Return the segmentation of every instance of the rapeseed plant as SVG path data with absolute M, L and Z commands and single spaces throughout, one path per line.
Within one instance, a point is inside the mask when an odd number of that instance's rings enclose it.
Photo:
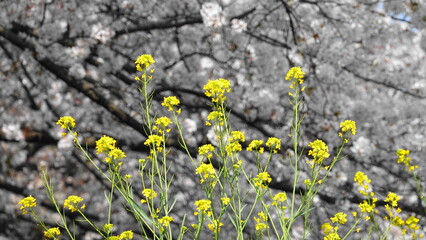
M 69 227 L 65 209 L 78 213 L 79 218 L 70 221 L 85 221 L 104 239 L 133 239 L 135 235 L 131 229 L 115 235 L 114 219 L 111 219 L 112 197 L 115 191 L 120 194 L 126 207 L 133 215 L 140 227 L 139 232 L 144 239 L 206 239 L 204 235 L 208 232 L 215 239 L 246 239 L 245 230 L 252 226 L 258 239 L 264 238 L 292 239 L 292 229 L 297 221 L 303 221 L 302 239 L 309 239 L 311 231 L 310 215 L 314 198 L 326 183 L 332 169 L 342 158 L 342 153 L 349 141 L 351 135 L 355 135 L 357 127 L 354 121 L 346 120 L 341 123 L 339 133 L 342 142 L 337 148 L 335 156 L 331 157 L 328 146 L 323 140 L 315 139 L 308 144 L 307 161 L 301 161 L 305 154 L 300 150 L 301 126 L 303 119 L 300 113 L 303 103 L 301 95 L 305 88 L 304 83 L 305 72 L 299 67 L 291 67 L 284 79 L 290 82 L 289 101 L 293 110 L 293 116 L 290 133 L 293 155 L 287 159 L 293 171 L 293 186 L 289 192 L 279 192 L 274 194 L 269 187 L 273 179 L 268 169 L 272 156 L 280 154 L 283 140 L 272 136 L 266 140 L 252 139 L 245 150 L 255 156 L 255 168 L 249 167 L 247 162 L 240 158 L 246 138 L 244 132 L 232 129 L 227 108 L 227 96 L 232 90 L 231 81 L 224 79 L 209 80 L 203 88 L 212 108 L 207 117 L 206 125 L 214 130 L 216 142 L 198 146 L 198 159 L 193 157 L 186 144 L 179 116 L 181 114 L 180 101 L 176 96 L 165 97 L 162 103 L 171 116 L 157 117 L 152 108 L 152 92 L 149 88 L 153 78 L 155 59 L 150 55 L 140 55 L 135 62 L 136 70 L 141 74 L 133 78 L 140 84 L 138 89 L 144 98 L 142 105 L 144 128 L 147 137 L 144 143 L 149 149 L 148 157 L 139 160 L 139 173 L 141 187 L 140 198 L 135 195 L 132 186 L 135 182 L 133 176 L 121 172 L 125 164 L 126 153 L 117 146 L 117 141 L 113 138 L 105 135 L 96 140 L 96 153 L 103 157 L 107 168 L 102 167 L 93 160 L 87 149 L 82 147 L 78 138 L 75 120 L 70 116 L 61 117 L 56 123 L 73 136 L 76 148 L 80 149 L 84 156 L 111 185 L 109 192 L 105 194 L 108 205 L 107 218 L 100 228 L 83 213 L 86 207 L 83 198 L 77 195 L 68 196 L 62 205 L 58 204 L 47 172 L 44 168 L 41 173 L 48 197 L 55 207 L 61 219 L 57 227 L 47 228 L 34 211 L 37 206 L 36 199 L 30 195 L 19 202 L 23 214 L 30 213 L 43 229 L 45 238 L 59 239 L 60 235 L 66 233 L 72 240 L 76 234 Z M 401 197 L 391 192 L 387 195 L 385 208 L 388 215 L 383 218 L 391 223 L 387 229 L 381 230 L 376 219 L 379 211 L 376 205 L 378 200 L 372 188 L 371 181 L 365 173 L 359 171 L 354 177 L 364 198 L 358 205 L 358 210 L 352 212 L 353 224 L 344 235 L 341 227 L 348 224 L 348 214 L 339 211 L 320 227 L 326 240 L 346 239 L 352 232 L 361 232 L 360 223 L 372 223 L 368 233 L 379 232 L 384 238 L 389 230 L 390 225 L 398 226 L 404 234 L 410 233 L 413 239 L 419 238 L 419 219 L 413 216 L 403 219 L 398 203 Z M 199 180 L 204 196 L 193 203 L 196 222 L 186 223 L 184 217 L 177 232 L 172 230 L 174 198 L 169 193 L 173 177 L 169 172 L 172 166 L 172 162 L 167 160 L 169 149 L 166 143 L 173 123 L 176 127 L 179 142 L 186 153 Z M 398 150 L 398 163 L 403 163 L 416 179 L 419 195 L 423 196 L 415 170 L 417 166 L 411 163 L 408 150 Z M 310 171 L 307 179 L 301 180 L 301 169 L 304 162 Z M 232 233 L 220 234 L 225 222 L 231 223 Z M 298 188 L 300 182 L 305 183 L 302 193 Z

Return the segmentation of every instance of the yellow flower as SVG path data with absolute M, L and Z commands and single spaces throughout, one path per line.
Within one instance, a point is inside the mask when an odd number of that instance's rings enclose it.
M 155 122 L 155 124 L 156 124 L 163 128 L 164 130 L 169 124 L 173 123 L 171 119 L 167 117 L 159 117 L 161 118 L 157 118 Z
M 117 148 L 115 148 L 111 150 L 108 154 L 108 156 L 115 160 L 117 159 L 121 159 L 127 156 L 125 154 L 121 149 Z
M 368 177 L 367 175 L 366 175 L 362 172 L 357 172 L 354 177 L 354 181 L 355 181 L 361 186 L 371 183 L 371 181 Z
M 175 220 L 171 217 L 169 216 L 165 216 L 163 217 L 159 219 L 158 218 L 158 223 L 165 227 L 168 227 L 170 223 L 171 222 Z
M 238 142 L 231 142 L 230 144 L 226 146 L 226 151 L 228 155 L 229 156 L 233 155 L 235 153 L 242 151 L 242 147 L 240 143 Z
M 143 71 L 141 70 L 149 68 L 150 65 L 155 63 L 155 62 L 154 58 L 151 55 L 145 54 L 144 55 L 140 55 L 135 62 L 137 71 Z
M 58 125 L 62 128 L 66 129 L 70 128 L 74 128 L 76 126 L 75 119 L 73 117 L 69 116 L 62 116 L 64 117 L 60 117 L 59 120 L 55 123 Z
M 308 155 L 310 155 L 314 158 L 314 162 L 319 165 L 322 164 L 322 163 L 324 159 L 329 157 L 330 155 L 328 152 L 328 147 L 322 140 L 318 140 L 318 139 L 314 141 L 310 143 L 309 142 L 309 147 L 313 148 L 312 149 L 308 151 Z
M 142 192 L 142 193 L 145 197 L 147 199 L 152 199 L 156 197 L 157 195 L 157 193 L 152 189 L 144 189 Z
M 221 198 L 221 201 L 223 205 L 228 205 L 230 202 L 230 198 L 226 197 Z
M 126 231 L 123 231 L 119 236 L 119 240 L 126 240 L 133 239 L 133 232 L 130 230 Z
M 392 207 L 397 207 L 398 203 L 397 203 L 400 199 L 401 197 L 396 194 L 392 192 L 389 192 L 385 200 L 383 201 L 390 203 Z
M 223 113 L 219 111 L 211 111 L 207 117 L 208 121 L 206 123 L 206 125 L 210 126 L 212 124 L 209 121 L 213 121 L 217 123 L 221 126 L 223 125 L 225 119 Z
M 347 120 L 343 121 L 340 125 L 341 131 L 344 132 L 348 132 L 350 131 L 354 136 L 356 133 L 356 122 L 351 120 Z
M 362 203 L 358 204 L 358 206 L 361 211 L 361 212 L 365 212 L 369 213 L 373 212 L 376 206 L 374 203 L 368 203 L 365 199 Z
M 74 212 L 78 210 L 79 210 L 78 204 L 82 201 L 84 200 L 84 199 L 78 196 L 72 195 L 65 199 L 64 204 L 64 208 L 67 208 L 72 211 L 70 212 Z M 85 205 L 83 205 L 79 208 L 84 209 L 85 207 Z
M 31 209 L 37 206 L 36 199 L 30 195 L 31 196 L 26 197 L 19 201 L 20 206 L 21 204 L 20 210 L 22 210 L 24 215 L 25 214 L 28 213 L 27 209 Z
M 96 141 L 96 149 L 98 154 L 103 152 L 107 152 L 114 149 L 115 148 L 116 140 L 108 136 L 105 136 L 104 134 L 104 136 L 100 138 L 100 139 Z
M 213 102 L 222 103 L 226 100 L 226 98 L 225 93 L 230 92 L 231 88 L 231 86 L 230 81 L 225 79 L 219 78 L 220 79 L 212 80 L 208 80 L 208 83 L 202 88 L 206 91 L 205 94 L 207 97 L 211 97 Z
M 232 131 L 231 134 L 232 137 L 230 139 L 231 142 L 237 142 L 235 141 L 245 142 L 245 137 L 243 132 L 239 131 Z
M 256 186 L 264 189 L 267 188 L 267 187 L 272 180 L 268 172 L 262 172 L 258 174 L 257 173 L 257 177 L 253 179 L 254 185 Z
M 325 235 L 328 235 L 334 232 L 335 232 L 336 229 L 328 222 L 323 224 L 322 223 L 321 230 L 323 230 Z
M 287 199 L 287 197 L 286 193 L 282 192 L 278 193 L 273 197 L 273 200 L 272 205 L 275 206 L 283 205 L 284 201 L 288 200 Z M 282 209 L 285 209 L 285 207 L 283 206 L 279 207 Z
M 258 151 L 261 155 L 264 151 L 264 148 L 260 146 L 264 143 L 263 142 L 262 140 L 253 140 L 253 142 L 252 140 L 247 148 L 247 151 Z
M 258 217 L 253 217 L 253 218 L 256 222 L 257 223 L 255 229 L 257 230 L 255 231 L 260 231 L 260 232 L 270 227 L 265 223 L 268 221 L 268 215 L 262 211 L 258 213 Z
M 144 146 L 145 145 L 152 147 L 156 147 L 157 151 L 162 151 L 162 144 L 164 140 L 163 137 L 162 137 L 158 135 L 151 135 L 147 137 L 149 138 L 144 142 Z
M 281 144 L 281 140 L 275 137 L 269 137 L 265 145 L 271 149 L 272 153 L 277 153 L 277 150 L 280 150 Z
M 269 227 L 267 224 L 263 223 L 257 223 L 255 227 L 256 231 L 263 231 L 264 229 L 268 229 Z
M 167 110 L 169 111 L 173 111 L 174 109 L 174 107 L 178 106 L 180 103 L 179 99 L 175 96 L 170 96 L 168 97 L 164 97 L 163 103 L 161 105 L 169 109 Z
M 201 163 L 199 167 L 198 166 L 195 173 L 197 174 L 201 174 L 203 179 L 211 178 L 215 178 L 216 176 L 216 171 L 213 166 L 212 164 Z
M 213 232 L 216 233 L 220 232 L 220 227 L 224 225 L 223 224 L 222 222 L 219 222 L 219 220 L 213 220 L 213 222 L 208 224 L 208 228 Z
M 205 144 L 198 148 L 198 153 L 201 155 L 205 156 L 209 159 L 213 156 L 211 152 L 215 151 L 214 150 L 214 146 L 211 144 Z
M 325 240 L 339 240 L 341 239 L 337 232 L 333 232 L 335 233 L 331 233 L 325 236 L 324 239 Z
M 104 227 L 103 225 L 102 230 L 106 232 L 106 233 L 110 233 L 114 226 L 114 225 L 110 223 L 108 224 L 104 224 Z
M 194 204 L 197 208 L 197 210 L 203 214 L 210 216 L 212 215 L 211 208 L 211 201 L 209 200 L 199 200 L 194 203 Z M 193 213 L 196 215 L 199 213 L 197 212 Z
M 348 215 L 341 212 L 338 213 L 336 213 L 334 217 L 330 218 L 333 223 L 338 222 L 340 224 L 345 224 L 347 221 L 346 216 Z
M 292 67 L 288 72 L 285 78 L 285 80 L 292 81 L 297 80 L 299 84 L 301 84 L 303 83 L 303 79 L 306 74 L 301 68 L 302 67 Z
M 419 167 L 416 165 L 411 165 L 411 159 L 412 158 L 408 157 L 410 153 L 410 151 L 409 150 L 399 149 L 396 153 L 396 154 L 398 157 L 398 158 L 397 162 L 400 163 L 404 164 L 410 172 L 413 171 Z
M 50 228 L 45 231 L 44 232 L 44 236 L 47 238 L 55 238 L 55 237 L 60 235 L 60 232 L 59 227 L 53 227 L 55 228 Z

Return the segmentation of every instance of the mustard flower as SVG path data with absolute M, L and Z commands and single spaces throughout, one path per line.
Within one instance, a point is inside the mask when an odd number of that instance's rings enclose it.
M 115 148 L 111 150 L 108 154 L 108 156 L 114 160 L 121 159 L 127 156 L 125 154 L 121 149 L 117 148 Z M 107 162 L 109 161 L 107 160 L 106 160 Z
M 130 230 L 126 231 L 123 231 L 119 236 L 119 240 L 126 240 L 133 239 L 133 232 Z
M 157 151 L 162 151 L 162 144 L 164 140 L 162 136 L 156 135 L 155 134 L 153 135 L 148 136 L 148 139 L 144 142 L 144 146 L 145 145 L 152 147 L 156 147 Z
M 273 201 L 272 205 L 274 206 L 277 206 L 279 201 L 281 203 L 282 203 L 287 200 L 287 196 L 286 193 L 282 192 L 279 193 L 278 192 L 275 196 L 274 194 Z
M 340 224 L 345 224 L 347 221 L 346 216 L 348 215 L 341 212 L 339 212 L 335 214 L 335 216 L 330 218 L 330 220 L 334 223 L 336 222 Z
M 206 214 L 206 215 L 210 216 L 212 215 L 211 206 L 211 201 L 209 200 L 199 200 L 194 203 L 194 204 L 197 208 L 197 210 L 198 212 L 193 213 L 196 215 L 198 215 L 200 211 L 202 214 Z
M 209 159 L 213 156 L 212 153 L 214 150 L 214 146 L 211 144 L 205 144 L 198 148 L 198 153 L 201 155 L 205 156 Z
M 231 86 L 230 81 L 225 79 L 219 78 L 220 79 L 212 80 L 208 80 L 208 83 L 202 88 L 206 91 L 205 94 L 207 97 L 211 97 L 213 102 L 222 103 L 226 100 L 226 98 L 225 93 L 230 92 L 231 88 Z
M 303 83 L 303 79 L 306 74 L 301 68 L 302 67 L 292 67 L 288 72 L 284 80 L 291 81 L 297 80 L 299 85 Z
M 226 146 L 226 151 L 228 155 L 229 156 L 233 155 L 235 153 L 242 151 L 242 147 L 240 143 L 238 142 L 231 142 L 230 144 Z
M 173 111 L 174 109 L 174 107 L 178 106 L 180 103 L 179 99 L 175 96 L 170 96 L 168 97 L 164 97 L 163 103 L 161 105 L 169 109 L 167 110 L 169 111 Z
M 167 127 L 168 125 L 173 123 L 171 119 L 167 117 L 159 117 L 161 118 L 157 118 L 155 122 L 155 124 L 156 124 L 163 128 L 163 129 Z
M 268 215 L 262 211 L 258 213 L 258 217 L 253 217 L 253 218 L 256 222 L 257 223 L 255 227 L 256 231 L 262 232 L 264 229 L 268 229 L 269 227 L 266 223 L 268 220 Z
M 146 54 L 142 55 L 140 55 L 135 62 L 137 71 L 143 71 L 143 69 L 145 69 L 149 68 L 150 65 L 155 63 L 155 62 L 154 58 L 150 55 Z
M 401 197 L 396 194 L 397 193 L 389 192 L 385 200 L 383 201 L 390 203 L 392 207 L 397 207 L 398 205 L 398 201 L 399 201 Z
M 110 233 L 112 230 L 114 226 L 114 225 L 110 223 L 108 224 L 104 224 L 102 228 L 103 231 L 107 233 Z
M 216 178 L 216 171 L 212 164 L 201 163 L 199 167 L 198 166 L 195 173 L 197 174 L 201 174 L 202 178 L 205 178 L 201 180 L 204 182 L 204 179 L 208 179 L 208 178 L 212 179 Z
M 323 224 L 322 223 L 321 230 L 323 230 L 325 235 L 328 235 L 335 232 L 336 231 L 335 227 L 334 227 L 328 222 Z
M 147 199 L 152 199 L 156 197 L 157 195 L 157 193 L 152 189 L 144 189 L 142 192 L 142 193 L 145 197 Z
M 280 150 L 281 144 L 281 140 L 277 138 L 273 137 L 269 137 L 265 145 L 269 148 L 272 153 L 277 153 L 277 150 Z
M 398 157 L 398 158 L 397 162 L 400 163 L 404 164 L 410 172 L 413 171 L 419 167 L 416 165 L 412 165 L 411 163 L 411 159 L 409 156 L 410 152 L 409 150 L 399 149 L 396 153 L 396 154 Z
M 264 151 L 264 148 L 260 146 L 264 143 L 263 142 L 262 140 L 252 140 L 248 146 L 247 149 L 247 151 L 258 151 L 261 155 Z
M 419 219 L 413 216 L 411 216 L 405 221 L 405 225 L 408 229 L 413 230 L 417 230 L 421 227 L 418 225 Z
M 84 199 L 78 196 L 72 195 L 65 199 L 64 204 L 64 208 L 68 208 L 72 212 L 78 211 L 80 207 L 80 209 L 84 209 L 85 207 L 84 203 L 81 207 L 78 206 L 80 202 L 82 202 Z
M 361 211 L 361 212 L 365 212 L 370 213 L 374 212 L 375 207 L 376 207 L 375 203 L 369 203 L 369 202 L 365 200 L 359 204 L 358 205 L 358 206 Z
M 158 218 L 158 223 L 165 227 L 168 227 L 170 223 L 171 222 L 175 220 L 171 217 L 169 216 L 165 216 L 163 217 L 159 219 Z
M 23 214 L 27 214 L 29 212 L 26 210 L 31 209 L 37 206 L 36 200 L 37 199 L 32 196 L 31 195 L 27 197 L 26 197 L 19 201 L 20 206 L 21 204 L 20 210 L 24 211 L 23 212 Z
M 231 134 L 232 137 L 230 139 L 231 142 L 237 142 L 235 141 L 245 142 L 245 137 L 243 132 L 239 131 L 232 131 Z
M 62 128 L 64 129 L 73 128 L 76 126 L 75 119 L 73 117 L 69 116 L 62 116 L 64 117 L 60 117 L 58 121 L 55 123 L 58 125 Z
M 221 201 L 223 205 L 228 205 L 230 202 L 230 198 L 226 197 L 221 198 Z
M 45 231 L 44 232 L 44 237 L 49 238 L 55 238 L 55 237 L 60 235 L 61 232 L 60 231 L 59 227 L 53 227 L 55 228 L 50 228 Z
M 330 155 L 328 152 L 328 147 L 322 140 L 318 140 L 318 139 L 308 144 L 310 145 L 307 145 L 312 148 L 312 149 L 308 151 L 308 155 L 310 155 L 314 158 L 314 162 L 319 165 L 322 164 L 322 163 L 324 159 L 329 157 Z
M 355 181 L 361 186 L 371 183 L 371 180 L 368 178 L 369 177 L 362 172 L 357 172 L 354 177 L 354 181 Z
M 216 233 L 220 232 L 220 227 L 224 225 L 223 224 L 222 222 L 219 222 L 219 220 L 212 220 L 214 221 L 208 224 L 208 228 L 213 232 Z
M 220 111 L 213 111 L 211 112 L 210 112 L 207 118 L 209 120 L 206 123 L 207 126 L 211 126 L 212 125 L 210 121 L 213 121 L 217 123 L 221 126 L 224 124 L 224 120 L 225 118 L 222 112 Z
M 108 136 L 105 136 L 104 134 L 104 136 L 100 138 L 100 139 L 96 141 L 96 149 L 98 154 L 104 152 L 108 152 L 111 150 L 115 149 L 116 140 Z
M 348 132 L 350 131 L 354 136 L 356 133 L 356 122 L 351 120 L 347 120 L 343 121 L 340 125 L 341 131 L 344 132 Z
M 334 233 L 331 233 L 325 236 L 324 239 L 325 240 L 339 240 L 341 239 L 337 232 L 332 232 Z
M 261 188 L 266 189 L 269 184 L 272 180 L 268 172 L 262 172 L 258 174 L 257 173 L 257 177 L 253 179 L 254 185 Z

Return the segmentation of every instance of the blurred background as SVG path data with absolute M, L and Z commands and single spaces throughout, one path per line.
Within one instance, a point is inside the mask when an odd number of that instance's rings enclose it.
M 38 214 L 52 227 L 57 218 L 43 188 L 38 169 L 46 166 L 49 170 L 57 197 L 61 202 L 68 194 L 85 197 L 88 215 L 99 223 L 105 222 L 107 204 L 103 193 L 109 186 L 73 145 L 72 138 L 61 136 L 61 130 L 55 123 L 60 116 L 74 116 L 80 138 L 95 161 L 99 161 L 93 142 L 105 134 L 118 140 L 118 144 L 126 153 L 124 172 L 137 175 L 138 159 L 147 157 L 148 149 L 143 144 L 146 138 L 143 128 L 141 103 L 144 99 L 138 91 L 134 62 L 140 54 L 151 54 L 156 60 L 152 83 L 154 112 L 159 116 L 168 114 L 160 104 L 165 96 L 174 95 L 182 101 L 182 120 L 186 140 L 192 149 L 212 141 L 212 133 L 205 123 L 210 107 L 201 87 L 210 79 L 224 78 L 232 81 L 232 90 L 228 98 L 232 129 L 243 131 L 248 141 L 275 136 L 282 139 L 283 147 L 271 163 L 270 172 L 273 179 L 270 188 L 274 191 L 290 191 L 292 177 L 287 158 L 292 154 L 289 135 L 292 113 L 288 99 L 289 83 L 283 80 L 290 67 L 299 66 L 307 73 L 305 84 L 301 146 L 306 147 L 310 141 L 321 139 L 329 145 L 332 157 L 339 143 L 338 132 L 340 122 L 347 119 L 356 120 L 358 129 L 344 153 L 346 157 L 337 163 L 326 186 L 315 199 L 311 239 L 322 239 L 320 226 L 338 211 L 351 212 L 362 199 L 353 181 L 355 172 L 363 171 L 370 176 L 376 196 L 382 201 L 390 190 L 403 196 L 399 204 L 406 215 L 419 217 L 425 227 L 426 211 L 415 190 L 415 183 L 402 165 L 397 165 L 395 151 L 401 148 L 412 150 L 412 161 L 417 164 L 420 180 L 424 182 L 426 143 L 426 2 L 422 0 L 329 0 L 224 0 L 213 1 L 191 0 L 148 1 L 142 0 L 1 0 L 0 8 L 0 239 L 42 239 L 41 232 L 29 215 L 22 215 L 18 203 L 24 196 L 33 195 L 39 200 Z M 170 159 L 175 179 L 171 187 L 176 203 L 173 212 L 177 229 L 185 213 L 188 226 L 195 222 L 193 201 L 203 196 L 191 163 L 177 143 L 172 131 Z M 138 228 L 118 197 L 113 213 L 118 232 Z M 77 239 L 100 239 L 84 222 L 75 222 L 78 232 Z M 247 239 L 254 235 L 255 228 L 249 224 L 245 232 Z M 250 165 L 253 156 L 242 154 L 242 158 Z M 391 239 L 402 238 L 396 228 Z M 293 235 L 296 240 L 299 233 L 296 226 Z M 230 239 L 224 226 L 224 239 Z

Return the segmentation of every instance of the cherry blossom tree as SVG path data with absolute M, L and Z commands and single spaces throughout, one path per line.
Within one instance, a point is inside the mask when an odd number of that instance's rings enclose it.
M 102 220 L 102 211 L 105 206 L 103 191 L 107 186 L 73 146 L 72 137 L 61 138 L 61 130 L 54 124 L 60 116 L 72 115 L 77 121 L 80 137 L 95 158 L 94 141 L 103 135 L 113 136 L 126 152 L 129 175 L 137 170 L 137 160 L 147 155 L 148 148 L 143 144 L 146 137 L 140 104 L 144 99 L 138 91 L 134 63 L 137 55 L 150 54 L 156 59 L 153 86 L 153 107 L 159 116 L 167 111 L 160 105 L 164 96 L 177 95 L 182 103 L 182 120 L 188 144 L 194 153 L 199 145 L 214 142 L 205 123 L 209 108 L 201 87 L 210 79 L 225 78 L 232 82 L 232 91 L 228 99 L 233 129 L 244 131 L 248 139 L 266 139 L 272 136 L 281 138 L 285 146 L 272 164 L 272 189 L 289 191 L 291 180 L 290 170 L 283 158 L 291 154 L 289 138 L 291 123 L 291 106 L 288 101 L 288 83 L 283 80 L 288 69 L 299 65 L 307 73 L 304 100 L 301 146 L 307 146 L 310 141 L 322 138 L 333 150 L 338 144 L 338 123 L 349 118 L 357 122 L 357 134 L 334 171 L 330 184 L 315 199 L 317 226 L 313 226 L 312 239 L 319 239 L 321 223 L 339 209 L 349 211 L 361 201 L 353 182 L 355 171 L 366 171 L 374 181 L 373 185 L 381 200 L 389 190 L 403 195 L 402 209 L 425 219 L 425 209 L 415 191 L 415 184 L 396 162 L 396 149 L 411 149 L 413 161 L 419 162 L 419 173 L 424 172 L 423 156 L 426 152 L 426 121 L 423 114 L 426 104 L 426 2 L 419 0 L 279 0 L 275 1 L 237 0 L 208 1 L 196 0 L 146 1 L 126 0 L 121 1 L 4 0 L 0 2 L 0 72 L 1 76 L 0 165 L 0 195 L 1 201 L 0 214 L 4 227 L 0 236 L 27 239 L 41 238 L 36 231 L 24 231 L 31 222 L 28 218 L 18 216 L 14 207 L 21 197 L 32 194 L 42 199 L 42 185 L 37 171 L 41 167 L 49 167 L 59 199 L 70 193 L 86 194 L 90 201 L 92 218 Z M 173 187 L 176 193 L 175 219 L 182 219 L 184 211 L 191 212 L 193 199 L 198 195 L 194 170 L 186 160 L 177 139 L 170 136 L 171 154 L 175 160 L 172 172 L 177 177 Z M 92 232 L 82 223 L 80 239 L 92 239 Z M 131 216 L 117 209 L 117 221 L 127 222 Z M 47 212 L 53 209 L 45 198 L 43 204 Z M 247 236 L 252 236 L 254 229 L 246 229 Z

